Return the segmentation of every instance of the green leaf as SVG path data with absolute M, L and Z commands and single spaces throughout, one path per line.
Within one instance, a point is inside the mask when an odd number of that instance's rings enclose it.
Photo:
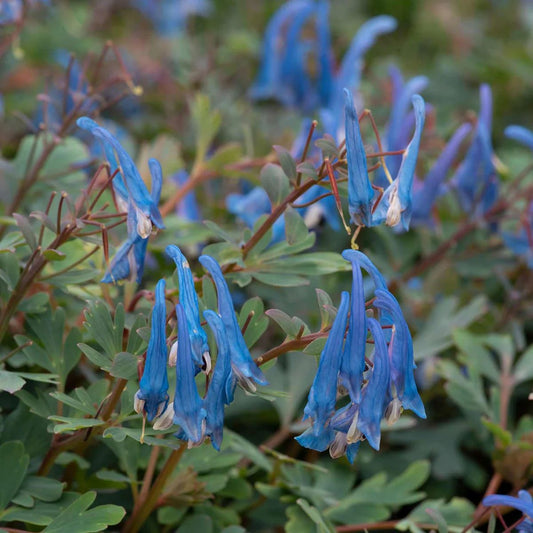
M 99 352 L 93 348 L 83 343 L 79 343 L 78 347 L 87 357 L 94 365 L 108 372 L 111 368 L 112 362 L 112 358 Z
M 296 168 L 296 164 L 292 156 L 289 151 L 285 148 L 278 145 L 274 145 L 273 147 L 276 152 L 278 156 L 278 159 L 283 170 L 283 171 L 289 180 L 295 180 L 297 173 Z
M 66 254 L 60 251 L 53 249 L 47 249 L 43 251 L 43 253 L 44 257 L 49 261 L 62 261 L 66 258 Z
M 62 433 L 75 431 L 81 429 L 99 426 L 104 424 L 104 421 L 92 418 L 80 418 L 57 416 L 50 416 L 49 419 L 61 423 L 54 426 L 54 433 Z
M 222 118 L 220 112 L 211 109 L 210 101 L 208 96 L 201 94 L 197 94 L 191 108 L 191 118 L 196 134 L 196 152 L 195 165 L 204 161 L 208 150 L 221 125 Z
M 0 477 L 0 511 L 3 511 L 8 505 L 11 500 L 16 494 L 21 486 L 25 477 L 29 463 L 29 455 L 25 453 L 24 443 L 18 441 L 10 441 L 0 445 L 0 471 L 2 474 Z
M 324 158 L 328 158 L 331 160 L 338 159 L 339 155 L 339 150 L 335 141 L 331 135 L 326 134 L 324 137 L 315 141 L 315 145 L 321 150 L 322 150 Z
M 308 233 L 308 229 L 303 219 L 298 212 L 298 211 L 289 206 L 288 206 L 285 212 L 285 233 L 287 242 L 290 246 L 298 243 L 304 241 Z
M 216 172 L 224 172 L 224 167 L 237 162 L 242 158 L 242 147 L 237 143 L 227 143 L 217 149 L 213 155 L 206 161 L 205 166 L 209 169 Z
M 106 530 L 108 526 L 117 524 L 121 521 L 125 514 L 125 509 L 116 505 L 102 505 L 89 509 L 96 497 L 96 492 L 91 491 L 84 494 L 71 504 L 54 519 L 43 531 L 43 533 L 71 533 L 74 531 L 77 533 L 89 533 L 98 532 Z
M 63 483 L 54 479 L 38 476 L 29 476 L 25 478 L 18 494 L 24 493 L 28 495 L 33 499 L 34 498 L 46 502 L 53 502 L 57 500 L 61 497 L 63 490 Z
M 267 285 L 271 285 L 279 287 L 289 287 L 309 285 L 309 280 L 304 277 L 292 274 L 285 273 L 285 274 L 280 273 L 262 272 L 252 272 L 253 277 L 257 280 Z
M 91 305 L 85 314 L 85 327 L 90 336 L 103 348 L 105 354 L 112 360 L 117 353 L 122 352 L 122 345 L 125 315 L 123 306 L 120 303 L 116 308 L 114 321 L 112 320 L 110 312 L 104 303 L 97 301 Z
M 436 355 L 453 345 L 452 334 L 454 330 L 459 328 L 463 329 L 478 319 L 487 312 L 488 308 L 487 299 L 483 294 L 474 298 L 469 304 L 459 309 L 459 300 L 454 297 L 445 298 L 437 303 L 433 308 L 428 318 L 425 322 L 424 327 L 414 338 L 414 352 L 415 360 L 419 361 L 428 357 Z
M 137 378 L 138 361 L 138 357 L 128 352 L 120 352 L 115 357 L 112 364 L 110 372 L 112 376 L 129 380 L 133 380 Z
M 433 519 L 438 526 L 438 529 L 439 533 L 448 533 L 449 530 L 445 520 L 438 510 L 434 509 L 426 509 L 426 513 Z
M 244 303 L 240 311 L 238 320 L 241 330 L 251 314 L 251 317 L 244 335 L 244 339 L 249 349 L 256 343 L 266 330 L 268 327 L 269 321 L 264 312 L 264 305 L 262 300 L 258 297 L 253 297 Z
M 515 365 L 513 370 L 514 378 L 517 384 L 529 380 L 533 378 L 533 345 L 531 345 L 520 357 Z
M 336 314 L 334 311 L 333 303 L 331 298 L 327 292 L 319 288 L 315 288 L 321 319 L 321 324 L 320 329 L 324 329 L 332 324 Z
M 268 195 L 271 201 L 273 207 L 275 207 L 281 203 L 287 196 L 289 194 L 290 186 L 289 180 L 283 170 L 279 165 L 269 163 L 261 169 L 260 176 L 261 183 Z
M 26 381 L 17 374 L 19 373 L 2 370 L 0 370 L 0 390 L 6 391 L 12 394 L 16 392 L 21 389 L 25 385 Z
M 300 327 L 293 319 L 283 311 L 278 309 L 269 309 L 264 313 L 269 317 L 274 320 L 289 337 L 295 337 L 298 335 Z
M 16 220 L 17 224 L 23 235 L 25 240 L 29 246 L 32 251 L 36 249 L 38 245 L 37 240 L 30 223 L 28 219 L 22 215 L 15 213 L 13 213 L 12 217 Z
M 316 533 L 317 529 L 314 523 L 301 507 L 296 505 L 294 505 L 287 507 L 286 514 L 288 519 L 284 529 L 286 533 Z
M 268 472 L 272 472 L 272 464 L 258 448 L 240 435 L 224 427 L 224 442 L 223 446 L 244 456 L 251 460 L 256 465 Z
M 409 526 L 422 522 L 427 522 L 427 509 L 437 511 L 444 520 L 451 526 L 458 526 L 462 528 L 471 521 L 475 508 L 471 502 L 464 498 L 452 498 L 447 504 L 444 499 L 427 500 L 421 503 L 414 509 L 410 512 L 406 519 L 398 523 L 397 529 L 404 531 L 408 529 L 414 532 L 416 530 Z
M 305 499 L 299 498 L 296 502 L 303 510 L 310 519 L 315 523 L 317 528 L 317 532 L 322 533 L 335 533 L 335 528 L 328 522 L 325 519 L 321 514 L 316 507 L 314 507 L 308 503 Z
M 206 515 L 194 515 L 185 519 L 181 525 L 176 531 L 176 533 L 213 533 L 214 529 L 213 522 L 212 518 Z
M 491 421 L 487 419 L 482 419 L 483 424 L 493 435 L 501 444 L 505 448 L 512 444 L 513 437 L 510 431 L 504 429 L 498 424 Z

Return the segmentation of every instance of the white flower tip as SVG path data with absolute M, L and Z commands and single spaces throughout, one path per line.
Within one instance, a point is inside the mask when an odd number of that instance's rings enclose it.
M 397 189 L 395 188 L 391 193 L 389 199 L 389 206 L 386 217 L 386 224 L 390 226 L 396 226 L 400 222 L 401 218 L 401 213 L 402 211 Z
M 166 408 L 162 415 L 158 417 L 156 421 L 154 422 L 153 427 L 156 430 L 165 430 L 172 426 L 174 422 L 174 410 L 173 403 L 169 403 Z
M 399 419 L 402 412 L 402 408 L 401 403 L 398 398 L 394 398 L 389 404 L 386 408 L 384 417 L 387 423 L 387 425 L 391 426 L 396 423 Z
M 169 353 L 168 360 L 168 365 L 171 367 L 175 367 L 177 363 L 177 353 L 178 343 L 176 340 L 172 345 Z
M 203 365 L 202 372 L 204 372 L 207 376 L 210 372 L 212 367 L 212 363 L 210 355 L 211 354 L 207 351 L 202 354 Z
M 347 447 L 347 439 L 345 433 L 337 432 L 334 439 L 329 448 L 329 453 L 332 458 L 335 459 L 339 458 L 345 454 Z
M 144 239 L 148 238 L 152 232 L 152 223 L 149 217 L 144 214 L 140 209 L 136 208 L 137 222 L 137 232 L 139 236 Z
M 143 400 L 139 397 L 140 393 L 138 390 L 134 397 L 134 403 L 133 407 L 135 412 L 139 414 L 143 413 L 145 404 L 145 401 Z

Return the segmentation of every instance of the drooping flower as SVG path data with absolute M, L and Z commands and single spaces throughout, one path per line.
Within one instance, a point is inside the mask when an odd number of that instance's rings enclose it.
M 206 427 L 205 434 L 210 437 L 213 447 L 219 451 L 223 436 L 224 412 L 224 405 L 233 395 L 233 389 L 234 385 L 232 375 L 230 353 L 230 349 L 226 330 L 221 318 L 218 314 L 210 310 L 205 310 L 204 316 L 214 334 L 218 349 L 217 358 L 212 377 L 209 384 L 209 388 L 204 399 L 204 406 L 206 413 Z
M 128 236 L 113 258 L 105 275 L 100 282 L 105 283 L 115 283 L 120 280 L 125 279 L 141 283 L 144 270 L 145 259 L 148 241 L 148 237 L 144 238 L 138 233 L 137 228 L 138 224 L 137 217 L 137 212 L 134 210 L 128 214 Z M 160 199 L 162 183 L 162 172 L 161 167 L 158 161 L 150 158 L 149 163 L 150 172 L 152 177 L 152 188 L 151 195 L 154 202 L 157 205 Z
M 457 129 L 428 173 L 423 181 L 413 192 L 413 201 L 412 224 L 417 226 L 422 225 L 433 225 L 431 213 L 436 200 L 441 193 L 442 185 L 451 167 L 464 140 L 473 128 L 469 123 L 464 123 Z
M 125 279 L 141 283 L 144 270 L 145 259 L 148 241 L 148 237 L 144 238 L 137 231 L 138 223 L 136 210 L 132 210 L 128 215 L 128 236 L 113 258 L 105 275 L 100 282 L 105 283 L 115 283 L 120 280 Z M 150 172 L 152 177 L 152 188 L 151 195 L 154 202 L 157 206 L 160 198 L 162 185 L 162 172 L 161 167 L 158 161 L 150 158 L 149 163 Z
M 357 224 L 368 226 L 372 226 L 372 211 L 374 191 L 370 182 L 368 174 L 365 149 L 363 143 L 360 132 L 358 118 L 351 93 L 346 89 L 344 89 L 345 99 L 345 115 L 346 147 L 348 167 L 348 190 L 349 210 L 351 219 Z
M 516 527 L 517 531 L 528 533 L 533 533 L 533 499 L 530 493 L 525 490 L 520 490 L 518 493 L 518 497 L 494 494 L 485 497 L 482 502 L 484 506 L 488 507 L 495 506 L 509 506 L 521 512 L 525 515 L 525 519 Z
M 112 172 L 118 169 L 118 173 L 113 180 L 113 186 L 116 193 L 127 206 L 128 215 L 135 218 L 137 233 L 143 238 L 148 237 L 152 230 L 152 224 L 161 229 L 165 227 L 157 205 L 147 189 L 133 161 L 114 136 L 88 117 L 81 117 L 76 121 L 79 127 L 90 132 L 102 142 Z
M 212 257 L 203 254 L 198 260 L 211 275 L 217 289 L 218 303 L 218 312 L 224 324 L 228 338 L 230 348 L 231 362 L 233 373 L 237 381 L 247 390 L 256 391 L 256 384 L 266 385 L 267 381 L 264 375 L 252 358 L 239 326 L 233 305 L 230 292 L 219 265 Z M 232 399 L 230 396 L 225 403 L 229 403 Z
M 195 381 L 195 366 L 188 331 L 188 326 L 184 308 L 182 304 L 177 304 L 176 309 L 178 333 L 178 340 L 176 370 L 176 389 L 173 404 L 174 413 L 173 422 L 181 426 L 181 431 L 177 434 L 178 438 L 188 441 L 190 446 L 200 444 L 204 438 L 207 413 L 204 408 L 202 399 L 198 392 Z
M 348 331 L 345 345 L 340 366 L 340 382 L 347 389 L 352 401 L 359 404 L 361 391 L 362 377 L 365 366 L 365 356 L 367 336 L 367 324 L 365 304 L 365 299 L 361 269 L 358 261 L 358 257 L 353 250 L 345 250 L 342 254 L 344 258 L 352 263 L 352 283 L 351 306 Z
M 404 230 L 408 231 L 412 213 L 412 189 L 421 136 L 425 120 L 425 104 L 423 98 L 419 95 L 415 94 L 412 98 L 412 102 L 415 116 L 415 130 L 411 141 L 402 156 L 400 167 L 397 175 L 393 182 L 386 189 L 381 200 L 376 209 L 373 215 L 373 225 L 377 225 L 383 222 L 390 226 L 395 226 L 400 224 Z
M 165 279 L 160 279 L 156 287 L 154 308 L 152 312 L 151 327 L 151 334 L 147 350 L 144 368 L 138 391 L 135 396 L 134 410 L 139 413 L 145 412 L 149 421 L 159 416 L 166 408 L 169 400 L 168 391 L 166 333 Z
M 319 451 L 325 451 L 335 438 L 335 433 L 329 423 L 334 414 L 337 394 L 337 379 L 340 369 L 347 321 L 350 303 L 350 297 L 348 292 L 343 292 L 338 310 L 327 340 L 320 357 L 318 369 L 309 393 L 308 400 L 304 410 L 304 419 L 312 419 L 312 426 L 296 439 L 302 446 Z
M 179 300 L 184 310 L 187 323 L 187 328 L 194 360 L 198 370 L 207 365 L 210 369 L 210 359 L 208 342 L 206 333 L 201 326 L 198 298 L 195 290 L 194 281 L 188 261 L 177 246 L 173 245 L 166 246 L 166 254 L 175 262 L 178 274 L 179 290 Z
M 373 368 L 367 384 L 364 388 L 362 392 L 357 425 L 358 430 L 365 436 L 369 443 L 374 449 L 379 450 L 381 434 L 380 424 L 390 399 L 389 389 L 390 383 L 390 375 L 389 356 L 387 346 L 381 325 L 374 318 L 368 318 L 368 327 L 374 340 L 374 347 Z
M 4 25 L 13 24 L 18 22 L 22 19 L 23 9 L 23 5 L 22 0 L 5 0 L 0 3 L 0 25 Z
M 463 161 L 457 170 L 452 180 L 452 184 L 457 192 L 461 206 L 466 213 L 486 213 L 496 200 L 499 185 L 492 159 L 493 152 L 491 140 L 492 122 L 492 95 L 490 87 L 485 84 L 480 86 L 480 110 L 475 135 Z
M 378 289 L 375 291 L 376 297 L 374 306 L 389 313 L 393 321 L 393 333 L 389 343 L 390 365 L 391 383 L 394 387 L 391 393 L 393 400 L 397 397 L 404 409 L 410 409 L 421 418 L 426 418 L 425 409 L 417 389 L 414 377 L 414 371 L 415 365 L 414 361 L 412 340 L 410 332 L 398 302 L 390 292 Z

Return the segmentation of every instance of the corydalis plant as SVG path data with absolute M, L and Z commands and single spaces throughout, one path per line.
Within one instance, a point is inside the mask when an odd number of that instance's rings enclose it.
M 352 263 L 353 283 L 351 301 L 348 293 L 343 293 L 335 320 L 320 358 L 318 371 L 310 391 L 307 404 L 304 411 L 305 417 L 312 420 L 312 426 L 297 438 L 302 446 L 321 451 L 329 448 L 331 457 L 338 457 L 345 454 L 352 463 L 362 439 L 366 438 L 372 447 L 379 449 L 381 436 L 380 425 L 382 418 L 391 424 L 397 421 L 403 408 L 412 410 L 421 418 L 427 417 L 414 381 L 414 364 L 411 336 L 396 299 L 384 287 L 384 280 L 373 264 L 360 251 L 346 250 L 342 256 Z M 371 272 L 375 287 L 375 298 L 372 302 L 378 319 L 366 318 L 366 309 L 361 268 Z M 346 389 L 347 401 L 341 409 L 336 408 L 339 382 Z M 374 349 L 370 357 L 366 357 L 367 331 L 373 337 Z

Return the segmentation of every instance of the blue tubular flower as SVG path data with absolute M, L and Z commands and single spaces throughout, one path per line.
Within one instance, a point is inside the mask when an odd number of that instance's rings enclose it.
M 341 294 L 341 301 L 337 313 L 320 358 L 317 372 L 310 390 L 307 403 L 304 409 L 304 419 L 312 419 L 312 426 L 296 439 L 302 446 L 319 451 L 325 451 L 335 437 L 335 432 L 330 426 L 330 421 L 334 413 L 337 390 L 337 378 L 340 367 L 344 341 L 344 337 L 349 309 L 350 297 L 346 291 Z
M 393 333 L 389 346 L 391 369 L 391 382 L 394 386 L 392 393 L 393 397 L 397 396 L 403 408 L 411 410 L 421 418 L 426 418 L 424 406 L 418 393 L 414 377 L 414 362 L 412 340 L 410 332 L 397 301 L 390 292 L 379 289 L 375 290 L 376 298 L 374 306 L 391 314 L 394 326 Z
M 351 262 L 353 279 L 352 280 L 351 310 L 350 314 L 348 332 L 340 367 L 340 380 L 343 385 L 348 391 L 352 402 L 359 403 L 361 396 L 361 391 L 362 377 L 365 366 L 365 356 L 367 332 L 365 301 L 361 269 L 358 261 L 358 257 L 353 250 L 345 250 L 342 255 L 344 259 Z
M 311 47 L 309 43 L 300 41 L 300 37 L 304 26 L 308 20 L 316 12 L 316 5 L 313 3 L 309 3 L 296 13 L 287 30 L 284 45 L 285 49 L 285 53 L 280 65 L 281 69 L 280 76 L 285 89 L 280 95 L 281 100 L 285 105 L 306 110 L 312 109 L 315 104 L 311 81 L 307 72 L 306 66 L 307 62 L 307 55 L 311 51 Z
M 280 7 L 269 22 L 265 32 L 260 70 L 254 83 L 249 92 L 251 99 L 266 99 L 270 98 L 279 99 L 292 91 L 287 89 L 286 82 L 282 77 L 282 64 L 286 54 L 294 54 L 298 50 L 285 50 L 285 39 L 283 33 L 291 23 L 292 18 L 312 7 L 313 3 L 306 0 L 291 0 Z
M 368 318 L 368 326 L 374 340 L 375 346 L 373 362 L 373 369 L 367 385 L 363 390 L 359 410 L 359 414 L 357 425 L 360 432 L 365 435 L 369 443 L 374 449 L 379 450 L 381 434 L 380 427 L 380 423 L 390 399 L 389 391 L 390 381 L 390 374 L 388 350 L 383 331 L 379 323 L 374 318 Z
M 168 401 L 167 354 L 166 337 L 165 331 L 166 327 L 165 282 L 162 278 L 156 286 L 155 295 L 155 303 L 152 313 L 150 341 L 148 345 L 143 375 L 140 381 L 140 388 L 135 397 L 135 409 L 138 413 L 145 411 L 149 422 L 159 416 L 166 408 Z
M 351 91 L 357 91 L 359 87 L 363 65 L 363 56 L 380 35 L 392 32 L 397 28 L 397 22 L 393 17 L 386 15 L 380 15 L 369 20 L 362 25 L 352 41 L 350 46 L 343 59 L 335 83 L 335 91 L 333 95 L 334 100 L 329 107 L 333 110 L 334 114 L 338 116 L 342 114 L 343 102 L 342 89 L 346 87 Z
M 182 304 L 177 304 L 176 309 L 178 333 L 178 342 L 176 368 L 176 389 L 173 403 L 174 411 L 174 423 L 180 425 L 182 430 L 179 434 L 179 438 L 189 441 L 189 444 L 199 444 L 204 437 L 206 412 L 202 404 L 202 400 L 198 393 L 195 381 L 195 370 L 188 331 L 188 324 Z
M 480 88 L 480 111 L 475 136 L 463 162 L 458 169 L 453 179 L 453 183 L 456 188 L 462 208 L 467 212 L 475 212 L 480 209 L 483 214 L 494 204 L 498 190 L 498 183 L 492 157 L 493 151 L 491 141 L 492 115 L 492 97 L 490 87 L 484 84 Z
M 166 253 L 175 263 L 177 268 L 179 284 L 179 300 L 184 310 L 187 323 L 187 328 L 193 356 L 196 366 L 200 369 L 210 360 L 207 336 L 201 325 L 198 298 L 195 289 L 193 276 L 188 261 L 177 246 L 173 245 L 166 246 Z
M 440 192 L 441 187 L 463 141 L 471 131 L 472 127 L 469 123 L 465 123 L 458 128 L 429 172 L 418 190 L 414 191 L 413 196 L 413 204 L 412 221 L 413 225 L 432 225 L 431 211 Z
M 533 150 L 533 131 L 518 125 L 512 125 L 507 127 L 504 131 L 504 135 L 509 138 L 517 141 L 524 145 Z
M 157 206 L 148 191 L 133 161 L 114 136 L 87 117 L 81 117 L 76 121 L 79 127 L 90 132 L 102 142 L 112 169 L 116 168 L 115 152 L 120 164 L 120 172 L 122 180 L 114 180 L 114 186 L 122 197 L 126 196 L 132 207 L 137 219 L 137 231 L 141 237 L 146 238 L 151 232 L 153 224 L 159 228 L 164 228 L 163 220 Z
M 232 370 L 236 378 L 243 387 L 248 390 L 254 391 L 257 389 L 255 384 L 266 385 L 267 383 L 265 376 L 253 360 L 247 347 L 236 317 L 229 289 L 218 263 L 211 257 L 203 254 L 198 260 L 211 275 L 217 289 L 218 301 L 218 312 L 222 319 L 228 337 L 230 349 Z M 230 396 L 225 403 L 229 403 L 232 399 Z
M 256 187 L 246 194 L 229 194 L 226 198 L 226 206 L 229 212 L 239 217 L 249 228 L 253 228 L 254 224 L 260 216 L 271 212 L 271 203 L 267 193 L 262 187 Z M 282 216 L 276 220 L 272 228 L 273 233 L 272 244 L 284 240 L 285 236 L 285 230 L 284 217 Z
M 395 226 L 401 223 L 404 230 L 408 230 L 412 212 L 412 188 L 422 131 L 424 126 L 425 118 L 425 106 L 423 98 L 419 95 L 414 95 L 412 99 L 415 115 L 415 131 L 411 141 L 405 150 L 397 176 L 385 191 L 382 199 L 374 213 L 372 224 L 377 225 L 385 221 L 387 225 Z
M 516 527 L 517 531 L 531 533 L 533 533 L 533 499 L 530 493 L 525 490 L 520 490 L 517 497 L 495 494 L 485 497 L 482 502 L 483 505 L 488 507 L 493 506 L 509 506 L 523 513 L 527 518 Z
M 357 224 L 368 226 L 372 225 L 372 210 L 374 191 L 371 185 L 368 175 L 365 151 L 360 132 L 358 118 L 351 93 L 346 89 L 344 89 L 345 101 L 345 118 L 346 144 L 348 168 L 348 187 L 349 209 L 350 215 L 353 221 Z
M 327 107 L 331 100 L 333 92 L 335 89 L 334 84 L 333 63 L 331 45 L 331 40 L 329 26 L 329 0 L 320 0 L 317 5 L 316 24 L 317 48 L 318 48 L 317 55 L 319 71 L 318 82 L 318 99 L 321 107 Z
M 503 241 L 510 250 L 517 255 L 524 257 L 529 268 L 533 269 L 533 202 L 531 202 L 528 207 L 523 222 L 524 227 L 518 234 L 514 234 L 507 232 L 502 232 Z
M 207 413 L 206 424 L 206 436 L 210 437 L 214 448 L 219 451 L 223 436 L 224 410 L 224 405 L 233 395 L 234 381 L 232 377 L 230 351 L 227 335 L 223 322 L 218 314 L 210 310 L 204 311 L 204 317 L 207 321 L 214 334 L 218 349 L 217 359 L 215 367 L 204 402 L 204 407 Z
M 139 235 L 137 231 L 137 215 L 134 209 L 128 216 L 128 238 L 115 255 L 101 283 L 114 283 L 123 279 L 135 280 L 137 283 L 141 283 L 144 270 L 145 258 L 148 242 L 148 238 L 144 238 Z M 158 161 L 154 159 L 149 159 L 149 167 L 152 178 L 152 185 L 151 196 L 156 206 L 159 203 L 162 185 L 162 172 L 161 167 Z
M 202 219 L 194 190 L 193 190 L 186 194 L 176 207 L 176 212 L 178 215 L 186 220 L 193 222 L 201 222 Z M 179 170 L 172 178 L 181 188 L 189 180 L 189 176 L 188 172 L 184 170 Z

